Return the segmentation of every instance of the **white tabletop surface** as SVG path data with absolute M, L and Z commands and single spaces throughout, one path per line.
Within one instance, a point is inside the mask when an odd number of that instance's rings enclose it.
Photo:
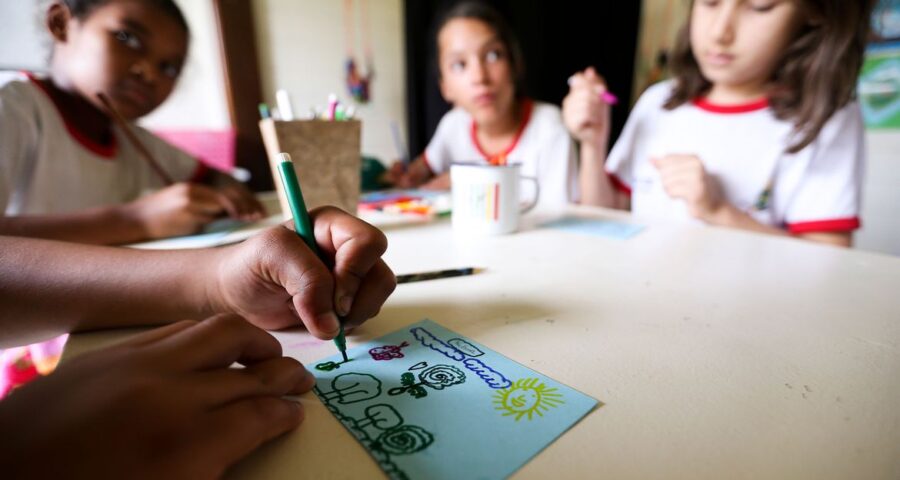
M 693 226 L 652 226 L 628 241 L 529 227 L 514 235 L 471 240 L 454 237 L 447 220 L 430 225 L 386 227 L 390 245 L 385 258 L 397 274 L 466 266 L 484 267 L 487 271 L 473 276 L 401 285 L 376 317 L 348 338 L 351 346 L 428 317 L 548 376 L 599 399 L 603 404 L 517 472 L 513 478 L 683 478 L 900 479 L 900 262 L 898 258 L 728 230 Z M 303 399 L 308 418 L 298 430 L 268 445 L 237 466 L 230 474 L 239 478 L 379 478 L 377 465 L 310 392 Z M 286 353 L 308 363 L 334 353 L 334 346 L 299 332 L 277 332 Z M 74 335 L 68 344 L 66 358 L 124 336 L 122 331 Z M 575 208 L 570 213 L 588 217 L 628 219 L 616 212 Z

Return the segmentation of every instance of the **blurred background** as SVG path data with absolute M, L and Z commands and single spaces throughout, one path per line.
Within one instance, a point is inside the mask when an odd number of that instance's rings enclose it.
M 434 64 L 433 33 L 435 17 L 455 0 L 177 0 L 191 25 L 192 41 L 188 62 L 175 93 L 162 107 L 141 121 L 143 125 L 216 167 L 242 166 L 253 173 L 252 187 L 259 191 L 273 188 L 257 124 L 259 102 L 275 105 L 275 92 L 281 88 L 290 91 L 298 118 L 326 105 L 331 93 L 352 104 L 363 123 L 362 152 L 387 164 L 404 154 L 415 158 L 423 149 L 448 105 L 440 98 Z M 528 95 L 558 105 L 567 92 L 566 78 L 592 64 L 606 77 L 612 91 L 625 101 L 614 110 L 613 135 L 618 135 L 633 102 L 647 86 L 667 77 L 667 53 L 688 9 L 689 0 L 637 0 L 621 2 L 583 2 L 571 0 L 491 0 L 518 33 L 525 55 Z M 900 0 L 884 0 L 873 21 L 876 31 L 860 81 L 859 98 L 866 119 L 869 156 L 862 229 L 856 236 L 856 247 L 900 255 L 900 120 Z M 0 8 L 0 71 L 46 71 L 47 41 L 42 23 L 44 0 L 2 0 Z M 346 88 L 346 64 L 351 58 L 363 76 L 372 75 L 368 101 L 355 101 Z M 401 132 L 403 153 L 399 151 L 392 135 L 392 123 Z

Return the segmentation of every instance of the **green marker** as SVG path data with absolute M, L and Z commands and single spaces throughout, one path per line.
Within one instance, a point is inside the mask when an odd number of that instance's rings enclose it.
M 279 153 L 279 170 L 288 201 L 293 215 L 296 232 L 320 259 L 322 257 L 315 241 L 313 228 L 308 213 L 290 155 L 286 153 Z M 338 335 L 334 338 L 334 342 L 342 355 L 344 362 L 348 361 L 346 350 L 346 341 L 343 326 L 341 322 Z

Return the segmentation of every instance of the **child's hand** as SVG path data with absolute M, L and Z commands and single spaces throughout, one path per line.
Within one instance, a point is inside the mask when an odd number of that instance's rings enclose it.
M 237 210 L 226 196 L 206 186 L 192 183 L 178 183 L 138 199 L 124 206 L 125 214 L 134 220 L 147 238 L 162 238 L 196 233 L 201 227 L 210 222 L 225 211 Z
M 0 422 L 5 440 L 0 453 L 0 471 L 10 478 L 83 478 L 140 476 L 154 478 L 219 478 L 228 467 L 264 443 L 299 426 L 303 418 L 302 405 L 280 398 L 287 394 L 300 394 L 311 390 L 315 378 L 296 360 L 283 357 L 280 345 L 272 336 L 235 316 L 222 315 L 200 323 L 184 321 L 138 335 L 121 344 L 84 355 L 62 366 L 52 374 L 21 388 L 0 404 Z M 243 369 L 229 369 L 235 361 L 247 366 Z
M 601 95 L 607 91 L 605 80 L 591 67 L 582 72 L 578 73 L 569 79 L 570 90 L 563 102 L 563 119 L 566 126 L 575 138 L 583 144 L 601 149 L 605 152 L 610 132 L 610 106 L 601 100 Z
M 688 207 L 690 214 L 696 218 L 711 223 L 716 214 L 725 203 L 718 182 L 706 172 L 702 162 L 698 157 L 691 155 L 671 155 L 661 158 L 655 158 L 650 161 L 659 171 L 665 191 L 670 197 L 684 200 Z
M 335 314 L 345 317 L 346 326 L 351 328 L 376 315 L 397 284 L 394 274 L 381 258 L 387 247 L 387 241 L 383 233 L 374 227 L 334 207 L 323 207 L 310 211 L 318 247 L 324 256 L 333 261 L 333 268 L 322 263 L 288 224 L 270 229 L 239 245 L 220 250 L 214 285 L 208 294 L 210 309 L 217 312 L 236 312 L 262 328 L 274 330 L 303 324 L 315 336 L 322 339 L 335 338 L 340 325 Z
M 382 181 L 397 188 L 407 189 L 416 188 L 421 186 L 434 176 L 433 175 L 424 158 L 420 156 L 407 167 L 401 162 L 394 162 L 382 177 Z
M 240 220 L 251 221 L 262 219 L 266 214 L 265 209 L 252 192 L 244 185 L 233 178 L 217 171 L 214 186 L 217 192 L 223 196 L 226 206 L 226 210 L 230 217 Z
M 421 187 L 426 190 L 451 190 L 451 185 L 450 176 L 449 172 L 445 172 L 434 177 L 429 181 L 422 185 Z

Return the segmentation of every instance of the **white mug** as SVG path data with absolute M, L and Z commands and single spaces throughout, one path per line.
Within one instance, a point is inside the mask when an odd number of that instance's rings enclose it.
M 520 215 L 532 209 L 537 204 L 539 196 L 539 186 L 536 178 L 520 176 L 520 165 L 497 166 L 473 164 L 453 164 L 450 171 L 452 194 L 452 223 L 454 231 L 461 234 L 478 236 L 485 235 L 497 235 L 511 233 L 518 229 Z M 523 179 L 534 183 L 534 199 L 524 205 L 520 205 L 520 183 Z

